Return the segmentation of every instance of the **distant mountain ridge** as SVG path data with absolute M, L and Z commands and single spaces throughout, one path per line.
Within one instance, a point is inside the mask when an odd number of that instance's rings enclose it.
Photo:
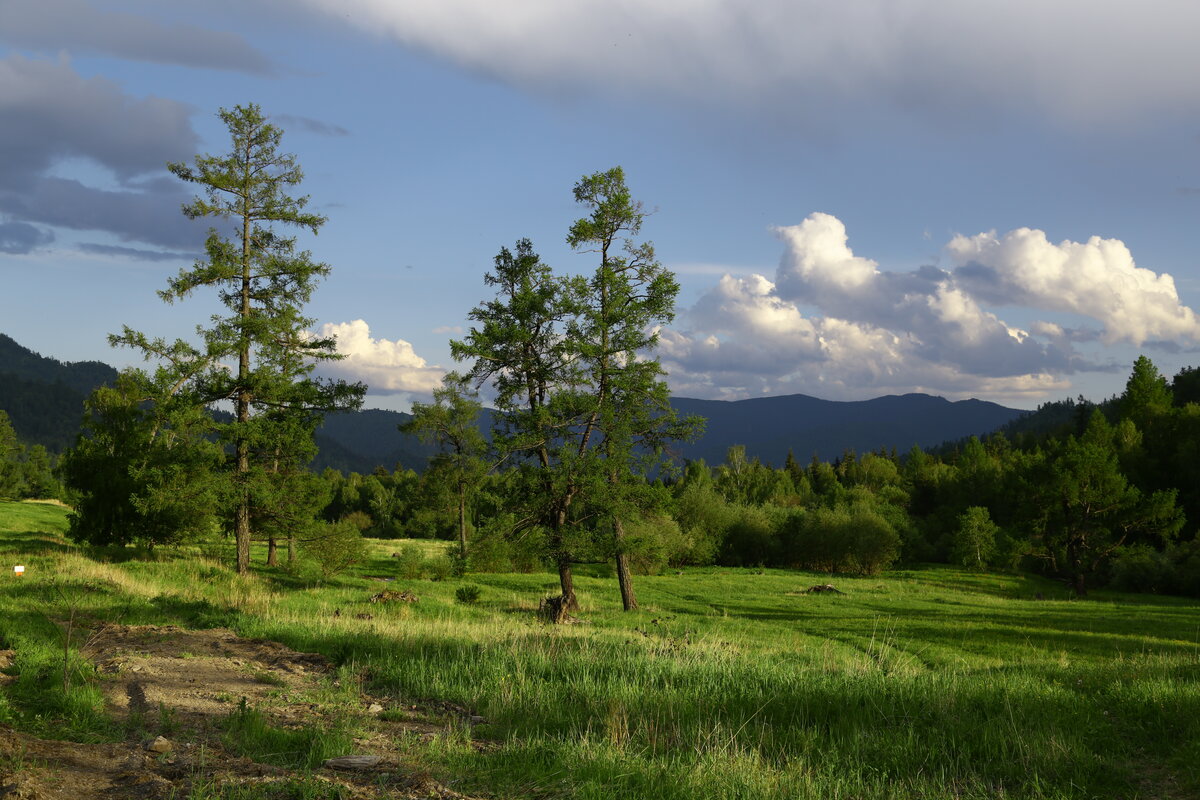
M 790 449 L 802 464 L 815 455 L 821 460 L 833 460 L 849 449 L 861 453 L 885 448 L 903 453 L 915 445 L 927 448 L 949 441 L 988 433 L 1029 412 L 975 399 L 952 401 L 936 396 L 915 393 L 880 397 L 862 401 L 831 401 L 800 394 L 729 401 L 672 398 L 672 405 L 680 414 L 697 414 L 707 419 L 705 436 L 697 442 L 680 445 L 677 451 L 687 459 L 702 458 L 710 464 L 723 462 L 729 445 L 744 444 L 747 456 L 780 467 Z
M 745 445 L 747 456 L 779 467 L 790 450 L 803 463 L 813 456 L 830 461 L 850 449 L 860 453 L 886 448 L 905 452 L 915 444 L 927 448 L 974 435 L 984 435 L 1029 412 L 978 400 L 952 401 L 924 394 L 891 395 L 863 401 L 831 401 L 800 394 L 731 401 L 672 398 L 672 404 L 680 414 L 697 414 L 707 419 L 705 433 L 699 441 L 674 445 L 672 453 L 678 460 L 702 458 L 711 465 L 723 462 L 730 445 Z M 83 400 L 95 387 L 116 380 L 117 370 L 100 362 L 64 363 L 38 355 L 0 333 L 0 408 L 9 413 L 19 437 L 30 443 L 41 443 L 58 452 L 72 444 L 83 414 Z M 320 453 L 311 466 L 366 473 L 377 467 L 422 469 L 434 449 L 397 429 L 412 416 L 394 411 L 370 409 L 329 415 L 317 432 Z M 491 412 L 485 412 L 480 425 L 488 426 Z

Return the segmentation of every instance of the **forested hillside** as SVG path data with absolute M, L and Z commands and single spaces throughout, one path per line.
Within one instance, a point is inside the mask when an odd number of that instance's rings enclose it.
M 29 444 L 41 444 L 52 452 L 61 452 L 73 443 L 82 417 L 84 400 L 93 389 L 113 381 L 117 373 L 112 367 L 97 361 L 65 363 L 39 354 L 22 346 L 0 332 L 0 409 L 7 412 L 18 437 Z

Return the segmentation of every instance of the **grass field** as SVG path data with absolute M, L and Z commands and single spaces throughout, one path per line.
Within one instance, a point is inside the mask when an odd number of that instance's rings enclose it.
M 622 614 L 614 578 L 582 575 L 578 579 L 584 625 L 546 626 L 535 619 L 538 601 L 558 587 L 555 574 L 475 575 L 443 581 L 393 580 L 395 542 L 373 542 L 373 558 L 353 574 L 323 585 L 309 585 L 278 569 L 239 578 L 221 563 L 167 551 L 143 560 L 117 560 L 112 553 L 90 554 L 62 542 L 66 511 L 53 506 L 0 503 L 0 648 L 16 649 L 15 679 L 0 702 L 0 720 L 45 735 L 103 738 L 114 734 L 89 687 L 88 664 L 71 662 L 69 692 L 61 691 L 61 638 L 51 622 L 73 610 L 90 618 L 199 627 L 219 625 L 323 655 L 363 676 L 371 693 L 394 698 L 443 700 L 472 709 L 490 722 L 473 730 L 495 746 L 473 748 L 468 736 L 408 744 L 413 758 L 463 791 L 493 797 L 646 798 L 1200 798 L 1200 603 L 1170 598 L 1097 593 L 1085 600 L 1071 600 L 1060 585 L 1026 575 L 984 575 L 941 567 L 901 570 L 876 578 L 834 577 L 842 596 L 800 594 L 827 576 L 773 570 L 693 569 L 637 579 L 642 611 Z M 371 605 L 367 599 L 384 586 L 411 589 L 421 599 L 415 604 Z M 481 587 L 478 603 L 456 603 L 455 590 L 468 583 Z M 25 578 L 10 577 L 16 562 L 27 567 Z

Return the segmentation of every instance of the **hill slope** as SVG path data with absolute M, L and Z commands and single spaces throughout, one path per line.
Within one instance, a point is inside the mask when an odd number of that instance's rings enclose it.
M 20 345 L 8 336 L 0 333 L 0 408 L 8 413 L 18 437 L 28 443 L 44 444 L 51 452 L 60 452 L 73 443 L 82 417 L 84 400 L 95 387 L 114 381 L 118 372 L 109 365 L 94 361 L 67 363 L 45 357 Z

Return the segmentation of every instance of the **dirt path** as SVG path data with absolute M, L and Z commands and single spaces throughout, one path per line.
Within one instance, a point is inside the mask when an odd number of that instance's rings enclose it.
M 195 631 L 174 627 L 107 625 L 91 633 L 85 654 L 96 664 L 112 715 L 126 727 L 126 742 L 85 744 L 45 740 L 0 727 L 0 800 L 71 800 L 102 799 L 186 800 L 196 788 L 240 784 L 277 785 L 281 797 L 292 796 L 282 788 L 299 779 L 295 773 L 228 753 L 221 741 L 222 724 L 241 703 L 262 713 L 272 727 L 296 729 L 320 724 L 331 712 L 354 717 L 362 737 L 355 739 L 355 750 L 341 755 L 374 756 L 378 763 L 354 770 L 322 769 L 303 780 L 332 783 L 328 796 L 356 800 L 383 798 L 463 798 L 407 765 L 402 742 L 410 737 L 433 738 L 471 721 L 468 711 L 446 704 L 393 707 L 379 699 L 359 694 L 350 709 L 341 690 L 336 709 L 330 703 L 332 675 L 329 663 L 320 655 L 295 652 L 276 642 L 243 639 L 226 628 Z

